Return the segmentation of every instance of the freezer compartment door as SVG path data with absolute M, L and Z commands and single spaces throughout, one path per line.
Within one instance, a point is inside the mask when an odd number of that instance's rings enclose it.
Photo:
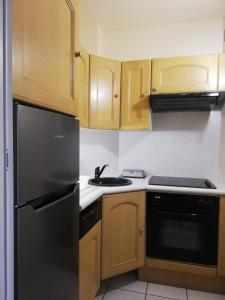
M 29 201 L 63 190 L 68 186 L 79 180 L 79 122 L 74 117 L 42 109 L 14 103 L 14 143 L 15 147 L 14 151 L 16 172 L 15 173 L 15 204 L 20 205 Z
M 79 243 L 79 188 L 75 192 L 46 206 L 40 207 L 35 209 L 31 204 L 15 210 L 15 232 L 16 236 L 15 251 L 15 300 L 74 300 L 78 299 L 78 275 Z

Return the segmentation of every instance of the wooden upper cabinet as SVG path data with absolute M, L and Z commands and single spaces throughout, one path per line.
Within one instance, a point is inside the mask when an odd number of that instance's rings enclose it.
M 149 101 L 151 78 L 151 60 L 141 60 L 139 61 L 131 61 L 122 63 L 122 69 L 121 92 L 121 111 L 120 120 L 121 118 L 120 128 L 126 130 L 140 130 L 149 129 L 150 125 L 150 112 Z
M 219 54 L 219 91 L 225 91 L 225 54 L 221 54 L 220 56 Z
M 213 91 L 218 91 L 218 55 L 205 55 L 203 56 L 177 57 L 171 58 L 154 59 L 152 62 L 152 83 L 151 92 L 152 94 L 165 93 L 196 92 Z
M 79 291 L 80 295 L 79 300 L 93 300 L 100 286 L 100 271 L 101 237 L 101 220 L 80 240 L 79 245 L 80 258 L 79 265 L 79 272 L 80 286 Z
M 79 51 L 76 52 L 75 69 L 75 96 L 76 102 L 78 105 L 78 113 L 80 121 L 80 126 L 88 128 L 89 108 L 89 53 L 81 47 L 80 47 Z
M 145 192 L 134 192 L 117 194 L 105 196 L 103 198 L 103 208 L 102 231 L 102 254 L 101 275 L 103 279 L 135 269 L 142 267 L 144 263 L 145 217 Z
M 14 98 L 20 99 L 31 103 L 72 114 L 75 114 L 74 65 L 74 57 L 75 47 L 78 37 L 78 26 L 79 10 L 77 2 L 73 0 L 13 0 L 13 88 Z
M 120 102 L 120 84 L 121 62 L 109 59 L 91 55 L 90 58 L 90 100 L 89 123 L 89 128 L 108 129 L 119 129 Z

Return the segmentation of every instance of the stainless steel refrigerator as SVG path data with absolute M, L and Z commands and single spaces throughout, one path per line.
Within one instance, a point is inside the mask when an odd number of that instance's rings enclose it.
M 14 103 L 14 160 L 15 176 L 14 180 L 15 190 L 15 200 L 14 204 L 15 212 L 15 300 L 73 300 L 78 299 L 78 287 L 79 207 L 79 121 L 71 116 L 26 105 Z

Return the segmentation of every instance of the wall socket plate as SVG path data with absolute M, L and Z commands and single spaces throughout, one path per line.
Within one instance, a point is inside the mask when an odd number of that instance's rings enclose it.
M 145 178 L 145 172 L 144 170 L 136 169 L 124 169 L 122 172 L 122 177 L 135 178 Z

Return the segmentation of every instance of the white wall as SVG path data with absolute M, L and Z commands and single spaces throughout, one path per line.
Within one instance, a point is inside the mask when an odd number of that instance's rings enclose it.
M 223 51 L 225 54 L 225 17 L 224 15 L 223 24 L 223 42 L 224 48 L 223 46 Z
M 104 175 L 113 176 L 118 176 L 118 157 L 119 147 L 118 149 L 119 133 L 116 131 L 108 131 L 89 129 L 81 129 L 80 134 L 80 174 L 83 175 L 94 176 L 94 169 L 98 166 L 102 166 L 105 164 L 109 164 L 109 167 L 104 170 Z
M 193 55 L 215 53 L 220 53 L 223 49 L 223 22 L 221 18 L 217 20 L 203 21 L 200 22 L 188 23 L 173 24 L 161 26 L 154 26 L 129 30 L 124 30 L 104 31 L 104 56 L 120 60 L 124 60 L 141 59 L 159 57 L 174 56 Z
M 218 161 L 219 153 L 220 119 L 220 112 L 179 112 L 175 113 L 163 113 L 153 114 L 153 132 L 120 132 L 119 139 L 119 172 L 125 168 L 140 168 L 156 175 L 202 177 L 206 177 L 216 181 L 218 176 L 219 160 Z
M 84 49 L 86 49 L 89 53 L 97 55 L 103 55 L 103 51 L 104 35 L 102 29 L 98 26 L 84 26 L 86 27 L 81 26 L 80 33 L 80 43 Z

